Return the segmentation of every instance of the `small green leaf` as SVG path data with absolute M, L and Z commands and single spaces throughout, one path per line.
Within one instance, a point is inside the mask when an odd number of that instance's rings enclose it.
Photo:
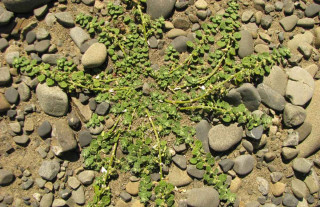
M 55 82 L 54 81 L 53 79 L 49 78 L 46 79 L 46 84 L 49 86 L 53 86 Z
M 40 81 L 38 82 L 43 82 L 46 78 L 47 77 L 43 74 L 40 75 L 36 78 Z

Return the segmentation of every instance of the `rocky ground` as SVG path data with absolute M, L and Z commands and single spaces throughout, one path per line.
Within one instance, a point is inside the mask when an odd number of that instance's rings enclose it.
M 110 105 L 106 102 L 98 103 L 86 93 L 68 94 L 57 86 L 51 87 L 27 76 L 21 75 L 12 65 L 15 57 L 27 56 L 46 63 L 55 64 L 56 60 L 62 57 L 70 58 L 81 68 L 100 66 L 106 62 L 107 50 L 75 22 L 76 15 L 83 12 L 103 18 L 107 16 L 106 1 L 90 0 L 29 1 L 3 0 L 0 4 L 0 114 L 0 206 L 71 206 L 86 205 L 92 200 L 93 194 L 92 184 L 95 177 L 102 173 L 85 169 L 81 152 L 99 133 L 113 126 L 114 120 L 110 116 L 105 124 L 95 128 L 87 128 L 85 123 L 89 121 L 93 113 L 104 116 L 108 113 Z M 320 147 L 319 105 L 320 101 L 319 63 L 320 31 L 319 22 L 320 0 L 269 0 L 240 0 L 241 38 L 237 55 L 242 58 L 254 53 L 270 52 L 281 45 L 288 47 L 292 54 L 285 67 L 274 66 L 269 75 L 265 76 L 262 83 L 246 83 L 228 93 L 227 98 L 229 103 L 242 103 L 251 111 L 255 113 L 267 112 L 272 118 L 272 125 L 265 131 L 261 125 L 249 131 L 235 124 L 226 125 L 210 120 L 203 120 L 198 123 L 188 123 L 196 129 L 195 139 L 201 139 L 205 151 L 214 153 L 220 171 L 228 175 L 227 181 L 231 191 L 238 195 L 234 206 L 256 207 L 261 206 L 320 206 L 319 189 L 320 160 L 317 152 Z M 200 25 L 212 15 L 224 14 L 227 0 L 147 0 L 146 12 L 154 18 L 165 16 L 165 33 L 162 39 L 152 37 L 148 40 L 150 48 L 150 58 L 155 67 L 162 64 L 161 60 L 165 50 L 171 43 L 178 52 L 187 53 L 187 40 L 192 40 L 194 32 L 200 29 Z M 167 176 L 168 181 L 178 187 L 176 191 L 176 206 L 197 206 L 210 207 L 219 205 L 219 194 L 211 188 L 204 187 L 202 182 L 203 172 L 195 169 L 188 162 L 185 152 L 186 145 L 173 148 L 173 162 Z M 112 183 L 113 193 L 112 206 L 141 206 L 138 195 L 139 179 L 126 173 Z

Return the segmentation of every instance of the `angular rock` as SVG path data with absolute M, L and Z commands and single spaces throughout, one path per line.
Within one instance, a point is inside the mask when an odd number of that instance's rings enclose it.
M 177 0 L 147 0 L 147 14 L 148 14 L 153 18 L 151 19 L 156 19 L 162 16 L 166 19 L 172 14 L 176 1 Z
M 252 130 L 248 131 L 250 130 L 246 129 L 246 134 L 247 136 L 256 140 L 260 140 L 263 133 L 263 127 L 264 126 L 260 125 L 256 127 L 255 126 Z
M 126 186 L 126 190 L 129 194 L 134 196 L 138 195 L 139 191 L 139 182 L 129 182 Z
M 207 206 L 214 207 L 218 207 L 220 202 L 219 195 L 219 194 L 214 188 L 207 186 L 209 187 L 195 188 L 191 189 L 186 192 L 187 196 L 187 204 L 188 206 L 205 207 L 209 207 Z
M 298 204 L 298 199 L 293 196 L 293 195 L 289 193 L 285 193 L 287 194 L 284 194 L 283 200 L 282 202 L 284 206 L 291 207 L 296 207 Z
M 43 5 L 45 6 L 42 6 L 33 10 L 34 15 L 38 18 L 41 18 L 42 17 L 47 13 L 48 9 L 48 5 Z
M 280 20 L 280 24 L 286 32 L 292 31 L 295 27 L 298 21 L 298 17 L 296 15 L 293 15 L 285 17 Z
M 39 102 L 42 109 L 46 114 L 58 117 L 63 116 L 67 113 L 68 109 L 68 103 L 69 105 L 67 94 L 61 90 L 58 86 L 48 87 L 45 83 L 43 84 L 38 84 L 37 88 L 36 89 L 36 94 Z
M 172 23 L 173 23 L 175 28 L 185 30 L 189 29 L 190 25 L 189 21 L 185 20 L 187 19 L 181 18 L 175 18 Z
M 10 109 L 10 105 L 3 94 L 1 92 L 0 94 L 0 113 L 6 112 L 6 111 Z
M 308 17 L 315 17 L 320 11 L 320 5 L 318 4 L 313 3 L 311 4 L 307 7 L 305 11 L 305 15 Z
M 51 161 L 43 161 L 38 171 L 39 175 L 44 179 L 50 181 L 51 181 L 56 178 L 56 177 L 60 170 L 60 166 L 59 162 L 53 160 Z
M 92 137 L 92 136 L 89 131 L 85 130 L 81 131 L 80 131 L 78 135 L 78 138 L 80 146 L 83 147 L 87 146 L 91 143 Z
M 93 112 L 90 110 L 90 106 L 88 105 L 83 105 L 77 98 L 73 97 L 71 99 L 76 111 L 80 118 L 83 122 L 88 122 L 91 118 Z
M 253 157 L 250 155 L 239 155 L 234 161 L 235 163 L 233 169 L 238 175 L 244 176 L 250 173 L 253 169 L 255 161 Z
M 272 194 L 277 197 L 281 196 L 284 192 L 286 187 L 286 184 L 280 182 L 276 182 L 278 183 L 273 184 L 271 188 L 272 190 Z
M 267 180 L 261 177 L 257 177 L 256 180 L 258 185 L 258 189 L 262 195 L 268 195 L 269 189 L 269 184 Z
M 296 106 L 289 103 L 288 102 L 285 106 L 284 110 L 283 115 L 284 124 L 288 127 L 297 126 L 303 123 L 306 118 L 306 113 L 305 109 L 299 106 Z
M 306 28 L 311 28 L 313 27 L 315 23 L 314 19 L 310 18 L 302 18 L 304 19 L 299 19 L 297 23 L 297 26 L 300 26 Z
M 254 44 L 253 39 L 251 33 L 245 30 L 241 31 L 241 40 L 239 41 L 239 45 L 238 56 L 241 58 L 243 58 L 250 55 L 254 52 Z
M 69 12 L 58 12 L 60 13 L 56 13 L 55 16 L 57 19 L 57 20 L 62 26 L 67 27 L 73 27 L 75 25 L 73 17 L 71 13 Z
M 285 160 L 290 160 L 297 156 L 299 152 L 299 149 L 291 148 L 287 147 L 283 147 L 282 150 L 282 152 L 281 153 Z
M 68 180 L 68 185 L 73 189 L 77 189 L 81 184 L 79 180 L 75 177 L 69 177 Z
M 107 57 L 107 49 L 105 45 L 101 43 L 93 43 L 84 54 L 81 61 L 84 67 L 87 68 L 93 68 L 101 66 L 106 61 Z
M 24 101 L 28 101 L 29 100 L 31 96 L 31 92 L 29 87 L 23 82 L 21 83 L 20 83 L 18 87 L 18 91 L 20 99 L 20 100 Z
M 313 44 L 312 43 L 314 39 L 314 36 L 312 32 L 308 31 L 304 32 L 306 33 L 301 34 L 297 34 L 292 38 L 294 39 L 289 40 L 287 44 L 289 49 L 291 49 L 291 51 L 296 52 L 298 48 L 299 44 L 301 44 L 301 42 L 305 42 L 309 44 Z
M 51 142 L 53 152 L 57 155 L 60 155 L 65 152 L 75 149 L 77 146 L 77 142 L 74 136 L 74 134 L 72 130 L 68 126 L 68 124 L 66 120 L 61 119 L 61 120 L 56 121 L 52 133 L 53 136 L 52 143 Z
M 86 41 L 90 39 L 90 37 L 88 33 L 86 31 L 79 27 L 75 27 L 70 30 L 70 35 L 73 41 L 74 41 L 78 48 L 81 48 L 82 44 Z
M 220 167 L 224 173 L 225 173 L 232 169 L 234 165 L 234 161 L 230 159 L 224 159 L 220 161 L 219 164 Z
M 280 95 L 284 96 L 285 94 L 286 89 L 288 80 L 288 76 L 284 70 L 277 66 L 274 66 L 271 70 L 270 74 L 268 76 L 264 77 L 263 83 L 271 88 L 275 91 L 279 93 Z
M 219 152 L 223 152 L 228 150 L 241 141 L 242 137 L 242 133 L 243 129 L 240 125 L 239 127 L 237 123 L 235 123 L 228 126 L 224 126 L 223 124 L 220 124 L 211 128 L 208 135 L 209 139 L 209 145 L 212 150 Z
M 267 85 L 262 83 L 258 85 L 257 89 L 261 98 L 261 102 L 274 110 L 278 111 L 282 111 L 284 108 L 286 102 L 283 96 L 273 89 Z
M 35 8 L 39 7 L 41 5 L 49 3 L 52 0 L 4 0 L 2 1 L 7 9 L 13 12 L 18 13 L 25 13 L 30 12 Z

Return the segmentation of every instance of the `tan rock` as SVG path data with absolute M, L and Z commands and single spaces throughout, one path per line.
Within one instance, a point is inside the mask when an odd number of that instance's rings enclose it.
M 236 193 L 239 189 L 241 185 L 242 181 L 239 177 L 237 177 L 231 181 L 230 187 L 230 191 L 234 193 Z
M 130 194 L 134 196 L 138 195 L 139 191 L 139 182 L 129 182 L 126 186 L 126 191 Z
M 178 167 L 174 166 L 173 167 L 170 171 L 167 177 L 169 182 L 169 183 L 173 184 L 173 185 L 178 187 L 185 186 L 191 183 L 192 182 L 192 178 L 188 175 L 186 171 L 180 170 Z
M 283 194 L 285 190 L 286 184 L 280 182 L 276 182 L 278 183 L 273 184 L 271 188 L 272 192 L 273 195 L 277 197 L 282 195 Z

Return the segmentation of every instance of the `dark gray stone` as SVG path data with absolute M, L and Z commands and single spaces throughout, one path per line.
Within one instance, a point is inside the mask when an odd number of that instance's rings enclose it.
M 77 142 L 74 136 L 74 135 L 73 131 L 69 128 L 66 120 L 61 119 L 61 120 L 56 121 L 55 126 L 53 129 L 52 135 L 53 137 L 51 145 L 52 145 L 52 151 L 58 156 L 65 152 L 73 150 L 77 147 Z
M 156 19 L 162 16 L 166 19 L 172 14 L 176 1 L 177 0 L 147 0 L 147 14 L 148 14 L 153 18 L 151 19 Z
M 55 16 L 57 19 L 57 20 L 62 26 L 67 27 L 73 27 L 75 25 L 73 17 L 71 13 L 69 12 L 58 12 L 60 13 L 56 13 Z
M 13 181 L 15 176 L 14 175 L 11 171 L 4 169 L 0 169 L 0 185 L 3 186 L 8 185 Z
M 254 42 L 252 36 L 252 34 L 248 31 L 244 30 L 240 32 L 241 34 L 241 40 L 239 41 L 239 45 L 238 56 L 241 58 L 248 56 L 252 54 L 253 54 L 254 50 Z
M 14 0 L 4 0 L 2 1 L 7 9 L 16 13 L 25 13 L 33 11 L 33 9 L 38 7 L 41 5 L 49 3 L 52 0 L 18 0 L 20 1 Z
M 60 170 L 60 166 L 59 162 L 53 160 L 51 161 L 43 161 L 38 171 L 39 175 L 44 179 L 50 181 L 52 181 L 57 175 Z
M 96 109 L 95 112 L 97 114 L 102 116 L 106 115 L 110 106 L 110 104 L 106 102 L 101 102 L 103 103 L 98 104 Z
M 1 68 L 0 69 L 0 86 L 4 86 L 8 84 L 9 82 L 10 84 L 11 78 L 10 72 L 8 67 L 3 67 Z
M 153 37 L 149 38 L 148 42 L 150 47 L 151 48 L 156 49 L 158 46 L 158 41 L 155 36 L 151 36 Z
M 308 122 L 304 122 L 303 124 L 296 129 L 297 134 L 298 132 L 299 138 L 299 142 L 301 142 L 308 137 L 312 130 L 312 124 Z
M 282 111 L 284 108 L 286 102 L 283 96 L 273 89 L 267 85 L 262 83 L 258 85 L 257 89 L 261 98 L 262 103 L 273 109 L 277 111 Z
M 225 173 L 232 169 L 234 165 L 234 161 L 230 159 L 224 159 L 220 161 L 219 164 L 220 167 L 224 173 Z
M 250 155 L 239 155 L 234 161 L 235 163 L 233 169 L 238 175 L 244 176 L 250 173 L 253 169 L 255 161 L 253 157 Z
M 130 202 L 132 198 L 132 196 L 128 193 L 126 191 L 122 191 L 120 194 L 120 198 L 124 201 L 126 202 Z
M 82 48 L 80 47 L 84 44 L 83 43 L 90 39 L 90 37 L 88 33 L 86 31 L 79 27 L 75 27 L 70 30 L 70 35 L 73 41 L 74 41 L 78 48 Z
M 188 165 L 187 168 L 187 172 L 190 176 L 198 179 L 202 179 L 205 173 L 205 170 L 201 170 L 197 169 L 195 165 Z
M 176 165 L 177 166 L 181 169 L 184 170 L 187 168 L 187 162 L 186 158 L 182 155 L 175 155 L 172 159 L 172 160 Z
M 46 63 L 53 65 L 56 65 L 57 64 L 57 60 L 63 57 L 61 54 L 43 54 L 40 60 L 42 59 L 43 62 Z
M 252 84 L 248 83 L 244 83 L 243 85 L 236 89 L 238 93 L 239 92 L 240 93 L 243 104 L 245 105 L 248 110 L 252 111 L 257 110 L 261 102 L 261 98 L 258 92 L 258 91 Z
M 251 138 L 256 140 L 260 140 L 263 133 L 263 129 L 264 130 L 262 125 L 258 125 L 260 126 L 254 127 L 252 130 L 248 131 L 250 130 L 246 129 L 246 135 Z
M 51 124 L 47 121 L 44 121 L 39 127 L 37 131 L 38 135 L 42 138 L 45 138 L 50 136 L 51 134 L 52 128 Z
M 33 45 L 35 45 L 35 50 L 40 53 L 45 53 L 48 49 L 50 46 L 50 40 L 42 40 L 38 42 L 37 42 Z
M 284 124 L 288 127 L 297 126 L 303 123 L 306 117 L 306 113 L 305 109 L 299 106 L 296 106 L 289 103 L 288 102 L 285 106 L 283 116 Z
M 5 92 L 5 94 L 4 94 L 7 101 L 11 104 L 16 104 L 18 102 L 19 98 L 19 94 L 17 90 L 15 88 L 12 87 L 8 88 Z
M 212 126 L 209 122 L 205 120 L 201 120 L 196 126 L 196 138 L 199 139 L 202 143 L 203 148 L 205 152 L 210 152 L 209 147 L 208 136 L 209 130 L 210 130 Z
M 92 137 L 92 136 L 89 131 L 85 130 L 81 131 L 80 131 L 78 135 L 78 140 L 81 147 L 83 147 L 87 146 L 91 143 Z
M 31 92 L 29 87 L 23 82 L 21 83 L 20 83 L 18 87 L 18 91 L 20 99 L 20 100 L 24 101 L 28 101 L 29 100 L 31 96 Z
M 271 15 L 264 15 L 261 20 L 261 24 L 262 28 L 267 30 L 268 29 L 269 29 L 273 21 L 273 19 Z
M 187 41 L 191 41 L 190 40 L 188 37 L 183 36 L 179 36 L 175 38 L 171 43 L 171 44 L 177 51 L 181 53 L 182 52 L 186 52 L 188 48 L 187 45 Z
M 180 29 L 185 30 L 189 29 L 190 25 L 189 21 L 185 20 L 187 19 L 181 18 L 177 17 L 179 18 L 175 18 L 173 21 L 173 23 L 174 27 Z

